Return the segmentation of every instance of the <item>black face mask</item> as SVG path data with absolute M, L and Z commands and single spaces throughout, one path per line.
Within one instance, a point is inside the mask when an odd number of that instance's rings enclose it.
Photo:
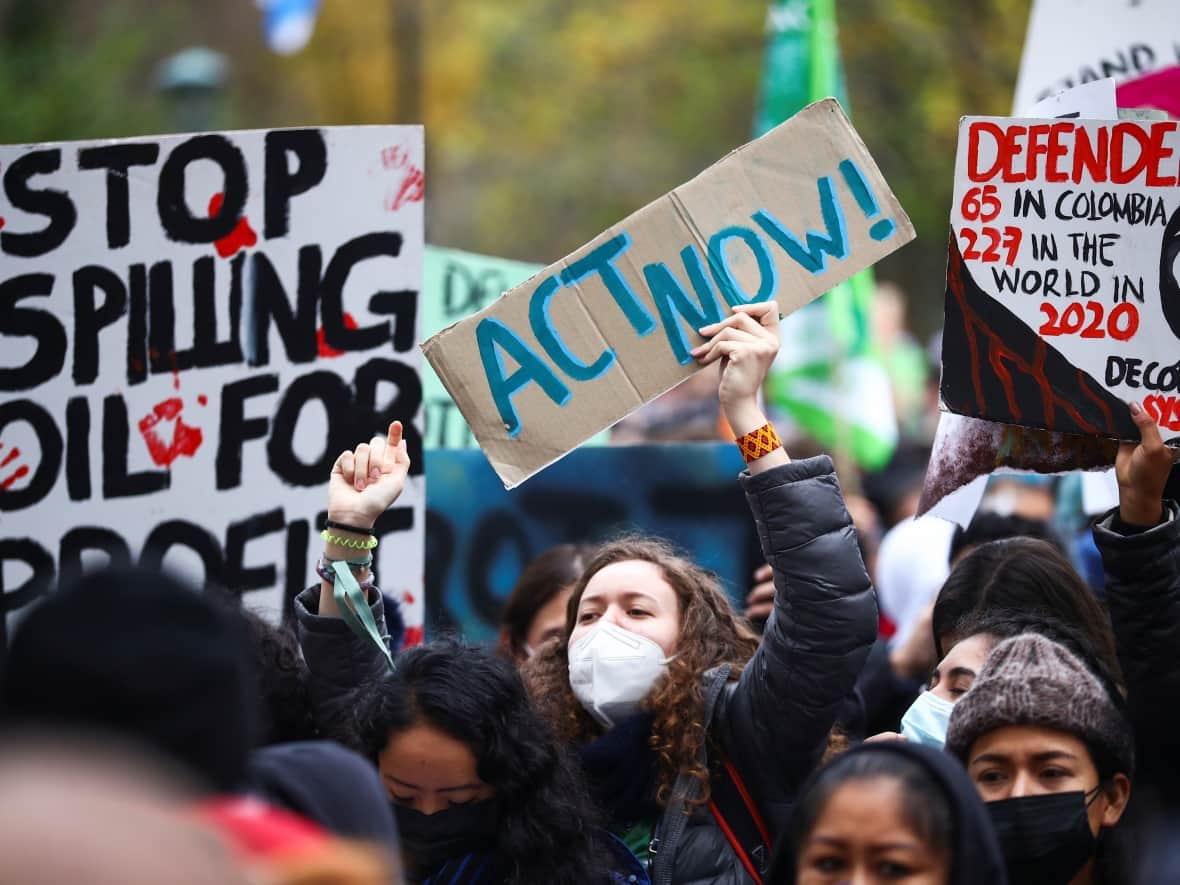
M 453 806 L 430 815 L 394 803 L 393 808 L 401 841 L 406 852 L 411 874 L 416 878 L 424 878 L 434 873 L 448 861 L 487 849 L 493 844 L 498 827 L 498 814 L 493 800 L 483 800 Z
M 986 803 L 1005 859 L 1010 885 L 1067 885 L 1090 858 L 1095 855 L 1098 843 L 1091 831 L 1087 811 L 1089 802 L 1083 791 L 1020 797 Z

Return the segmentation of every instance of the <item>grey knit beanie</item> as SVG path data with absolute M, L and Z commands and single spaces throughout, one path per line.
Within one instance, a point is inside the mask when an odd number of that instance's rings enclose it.
M 1066 647 L 1038 634 L 1026 633 L 1000 642 L 991 653 L 971 688 L 955 705 L 950 718 L 945 749 L 966 764 L 969 750 L 979 737 L 1001 727 L 1017 725 L 1043 726 L 1067 732 L 1108 753 L 1118 765 L 1120 771 L 1131 774 L 1134 767 L 1133 737 L 1129 723 L 1099 679 Z

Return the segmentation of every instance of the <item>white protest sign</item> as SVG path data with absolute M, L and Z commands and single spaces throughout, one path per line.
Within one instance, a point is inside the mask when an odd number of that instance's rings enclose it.
M 242 132 L 0 147 L 0 392 L 0 578 L 9 610 L 50 579 L 109 561 L 161 565 L 246 594 L 248 603 L 274 607 L 312 581 L 328 475 L 336 456 L 397 418 L 405 422 L 416 469 L 401 500 L 379 523 L 378 573 L 385 589 L 404 598 L 408 623 L 421 624 L 424 500 L 421 466 L 419 354 L 414 346 L 423 249 L 423 139 L 421 127 L 384 126 Z
M 942 399 L 948 410 L 967 416 L 1073 434 L 1138 439 L 1126 402 L 1141 400 L 1169 439 L 1180 433 L 1180 284 L 1177 279 L 1180 248 L 1180 139 L 1177 122 L 1046 120 L 972 117 L 962 120 L 957 156 L 944 337 Z
M 1014 114 L 1027 115 L 1034 104 L 1064 89 L 1108 77 L 1114 78 L 1120 84 L 1180 63 L 1180 8 L 1175 0 L 1035 0 L 1030 17 L 1013 106 Z
M 651 203 L 470 318 L 453 325 L 423 344 L 424 351 L 504 484 L 510 489 L 593 435 L 697 371 L 689 351 L 701 341 L 695 329 L 720 318 L 732 305 L 774 299 L 787 314 L 914 238 L 912 226 L 837 101 L 830 99 L 812 105 L 759 139 L 731 153 L 696 178 Z

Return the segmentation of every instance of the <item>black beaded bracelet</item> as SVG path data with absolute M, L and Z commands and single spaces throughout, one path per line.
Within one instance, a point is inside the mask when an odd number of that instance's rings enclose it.
M 373 536 L 374 532 L 372 528 L 363 528 L 335 521 L 330 519 L 325 521 L 325 529 L 336 529 L 345 531 L 356 534 Z

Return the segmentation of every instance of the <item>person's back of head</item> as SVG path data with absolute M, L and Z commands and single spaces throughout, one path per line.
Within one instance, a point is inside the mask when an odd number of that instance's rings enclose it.
M 229 791 L 242 784 L 253 739 L 254 699 L 243 630 L 237 618 L 223 607 L 169 575 L 144 570 L 111 568 L 90 573 L 43 599 L 26 617 L 13 639 L 0 692 L 0 709 L 6 723 L 58 730 L 105 733 L 139 741 L 187 767 L 212 790 Z
M 250 761 L 251 786 L 272 804 L 296 813 L 340 837 L 379 844 L 396 856 L 399 846 L 396 829 L 386 794 L 375 766 L 358 754 L 332 741 L 300 741 L 273 745 L 254 751 Z
M 980 621 L 1008 612 L 1015 615 L 1034 616 L 1073 625 L 1085 638 L 1085 645 L 1121 685 L 1122 676 L 1109 617 L 1093 592 L 1061 552 L 1046 541 L 1028 538 L 1015 538 L 982 544 L 959 561 L 939 592 L 931 615 L 937 657 L 941 660 L 954 642 L 978 632 Z
M 260 703 L 258 743 L 263 746 L 294 741 L 307 741 L 318 737 L 312 712 L 310 690 L 310 675 L 302 656 L 297 637 L 290 624 L 273 624 L 258 614 L 242 608 L 240 612 L 246 631 L 251 663 Z
M 225 839 L 188 813 L 193 798 L 183 772 L 172 771 L 166 761 L 111 742 L 64 742 L 47 733 L 29 734 L 25 739 L 0 746 L 0 885 L 160 885 L 246 885 L 257 880 L 249 876 Z
M 917 441 L 904 441 L 897 446 L 889 462 L 884 468 L 867 474 L 863 481 L 866 496 L 882 517 L 886 529 L 890 528 L 916 513 L 920 494 L 930 457 L 930 446 Z

